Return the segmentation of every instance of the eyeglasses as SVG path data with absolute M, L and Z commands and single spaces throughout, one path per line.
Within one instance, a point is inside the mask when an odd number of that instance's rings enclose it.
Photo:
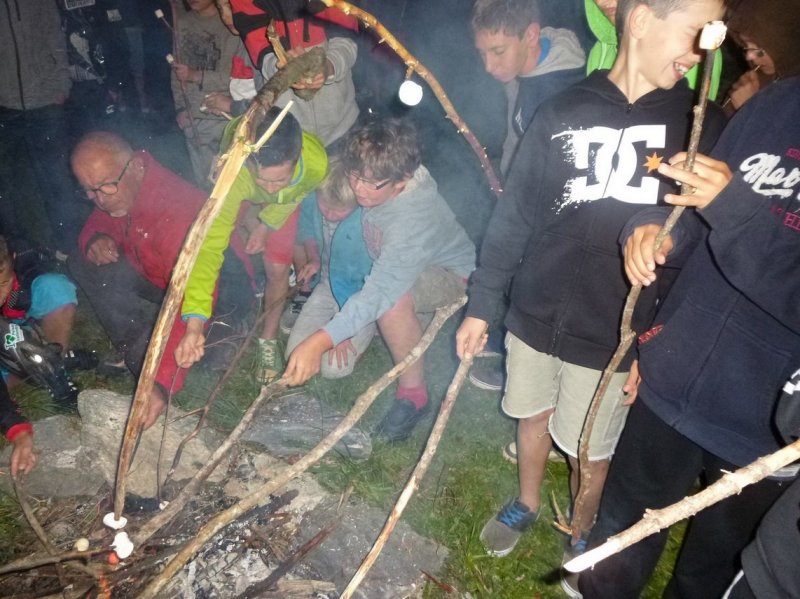
M 81 190 L 79 194 L 91 200 L 95 199 L 99 192 L 107 196 L 111 196 L 117 193 L 119 188 L 119 184 L 123 179 L 128 167 L 133 159 L 132 156 L 126 163 L 117 179 L 113 181 L 103 183 L 97 187 L 88 189 Z
M 756 58 L 763 58 L 767 53 L 765 49 L 756 47 L 743 47 L 741 49 L 745 56 L 751 53 L 753 53 Z
M 376 182 L 362 177 L 355 171 L 350 171 L 346 174 L 351 178 L 360 183 L 369 190 L 376 191 L 380 190 L 385 187 L 389 184 L 392 183 L 392 179 L 387 179 L 381 182 Z

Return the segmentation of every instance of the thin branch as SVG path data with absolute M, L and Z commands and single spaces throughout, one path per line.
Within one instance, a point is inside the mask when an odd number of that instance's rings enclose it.
M 428 83 L 444 110 L 447 116 L 453 123 L 459 133 L 463 135 L 478 158 L 491 190 L 499 200 L 502 193 L 502 187 L 483 146 L 479 142 L 474 134 L 456 111 L 452 103 L 438 81 L 428 69 L 399 42 L 396 37 L 371 14 L 343 0 L 322 0 L 325 5 L 357 18 L 367 27 L 372 27 L 382 43 L 386 43 L 403 61 L 410 71 L 414 71 Z
M 626 530 L 609 538 L 604 544 L 583 554 L 566 563 L 564 567 L 573 572 L 579 572 L 591 567 L 606 558 L 617 553 L 643 539 L 726 498 L 739 493 L 747 486 L 757 483 L 776 471 L 800 458 L 800 440 L 799 440 L 738 470 L 726 474 L 719 480 L 702 491 L 686 498 L 663 509 L 647 510 L 641 520 Z
M 27 499 L 26 494 L 21 483 L 13 477 L 12 480 L 18 501 L 25 517 L 35 534 L 47 553 L 52 556 L 58 555 L 59 551 L 52 543 L 37 518 Z M 64 565 L 88 575 L 96 579 L 98 574 L 90 568 L 81 564 L 74 564 L 70 563 Z M 61 583 L 65 584 L 62 578 L 63 574 L 57 565 L 58 576 Z
M 184 487 L 178 495 L 161 511 L 141 527 L 139 531 L 133 536 L 133 541 L 136 546 L 141 546 L 154 534 L 174 518 L 189 500 L 193 498 L 201 483 L 206 480 L 230 450 L 239 440 L 254 418 L 258 410 L 265 401 L 276 396 L 286 389 L 286 385 L 280 379 L 264 387 L 248 409 L 238 424 L 226 439 L 215 451 L 206 463 Z
M 167 564 L 164 569 L 139 596 L 140 599 L 152 599 L 164 588 L 167 583 L 209 539 L 225 526 L 251 509 L 268 500 L 270 494 L 274 492 L 315 464 L 326 453 L 351 429 L 385 388 L 422 355 L 432 342 L 436 334 L 447 319 L 465 304 L 466 296 L 436 311 L 436 315 L 419 342 L 405 358 L 371 385 L 356 401 L 352 409 L 328 435 L 308 453 L 294 464 L 283 469 L 270 481 L 263 485 L 228 509 L 220 513 L 204 525 L 193 539 Z
M 186 444 L 196 437 L 204 424 L 210 409 L 218 397 L 225 385 L 232 375 L 264 319 L 267 311 L 263 311 L 255 321 L 237 350 L 233 358 L 224 373 L 215 386 L 205 404 L 196 411 L 200 413 L 200 417 L 194 429 L 179 444 L 175 454 L 170 468 L 167 474 L 165 482 L 171 478 L 180 462 L 183 450 Z
M 341 517 L 337 517 L 333 521 L 329 523 L 319 532 L 296 550 L 285 560 L 265 579 L 249 586 L 237 599 L 249 599 L 261 597 L 263 593 L 272 589 L 282 577 L 286 575 L 293 567 L 313 551 L 337 528 L 341 521 Z
M 589 459 L 589 445 L 595 420 L 612 378 L 637 336 L 631 325 L 635 308 L 642 289 L 641 284 L 634 284 L 630 290 L 625 302 L 620 329 L 620 342 L 602 376 L 589 408 L 581 435 L 579 449 L 579 486 L 572 518 L 572 539 L 577 540 L 581 535 L 580 524 L 584 519 L 585 503 L 591 481 L 591 472 L 588 467 Z M 706 112 L 711 76 L 715 55 L 714 51 L 706 53 L 698 103 L 694 108 L 694 116 L 684 169 L 692 171 L 702 134 L 702 129 Z M 684 211 L 684 206 L 675 206 L 655 239 L 653 253 L 657 253 Z M 681 196 L 693 193 L 685 184 L 681 189 Z
M 425 475 L 437 449 L 461 387 L 472 364 L 473 359 L 472 355 L 466 355 L 461 361 L 449 387 L 441 406 L 440 411 L 423 452 L 377 539 L 341 595 L 341 599 L 350 599 L 379 556 L 400 518 L 405 508 Z
M 98 555 L 109 553 L 111 550 L 107 548 L 83 551 L 72 551 L 59 553 L 55 553 L 51 555 L 38 557 L 29 557 L 14 561 L 0 567 L 0 576 L 16 572 L 26 571 L 44 566 L 75 560 L 83 560 Z

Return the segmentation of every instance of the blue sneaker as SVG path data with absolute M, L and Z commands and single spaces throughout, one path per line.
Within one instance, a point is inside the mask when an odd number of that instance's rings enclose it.
M 513 550 L 522 534 L 527 529 L 538 519 L 538 513 L 532 511 L 518 500 L 514 499 L 508 503 L 493 517 L 486 523 L 481 532 L 480 539 L 491 556 L 502 557 L 507 555 Z

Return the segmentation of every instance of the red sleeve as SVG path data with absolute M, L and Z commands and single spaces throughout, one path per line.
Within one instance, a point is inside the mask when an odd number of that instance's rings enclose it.
M 13 442 L 16 437 L 20 434 L 26 432 L 33 435 L 33 429 L 31 423 L 27 422 L 22 422 L 11 427 L 6 433 L 6 437 L 9 442 Z
M 79 236 L 78 245 L 84 256 L 86 253 L 87 246 L 97 234 L 104 234 L 112 237 L 119 246 L 122 240 L 118 238 L 111 216 L 100 210 L 94 209 L 88 218 Z
M 177 393 L 183 386 L 189 369 L 183 368 L 178 368 L 174 354 L 176 348 L 185 333 L 186 326 L 179 314 L 174 321 L 172 330 L 164 351 L 156 376 L 156 382 L 160 384 L 167 392 Z

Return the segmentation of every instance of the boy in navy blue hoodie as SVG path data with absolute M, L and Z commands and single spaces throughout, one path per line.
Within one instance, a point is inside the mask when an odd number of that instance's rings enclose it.
M 467 316 L 456 334 L 458 356 L 479 351 L 484 342 L 484 332 L 510 282 L 510 308 L 505 319 L 508 379 L 502 406 L 506 414 L 519 420 L 517 439 L 521 493 L 487 522 L 480 536 L 489 553 L 502 557 L 513 549 L 523 531 L 537 519 L 547 456 L 554 440 L 572 465 L 572 495 L 577 493 L 577 459 L 580 434 L 587 411 L 601 375 L 618 345 L 620 320 L 629 285 L 620 266 L 617 240 L 627 220 L 677 187 L 655 172 L 660 162 L 686 146 L 694 97 L 682 77 L 702 59 L 696 48 L 698 34 L 707 21 L 722 17 L 723 0 L 623 0 L 618 4 L 622 35 L 618 58 L 610 71 L 599 71 L 543 103 L 522 138 L 509 175 L 503 200 L 497 203 L 470 286 Z M 591 482 L 581 522 L 574 522 L 582 537 L 572 550 L 580 551 L 592 526 L 609 463 L 627 412 L 624 395 L 632 354 L 626 357 L 601 409 L 589 447 Z M 657 292 L 651 288 L 642 298 L 633 323 L 638 331 L 650 326 Z M 711 109 L 702 147 L 710 148 L 724 120 L 719 110 Z
M 649 285 L 655 281 L 656 264 L 682 265 L 681 272 L 649 330 L 639 341 L 639 398 L 631 412 L 610 472 L 591 544 L 599 543 L 637 522 L 647 508 L 663 508 L 687 495 L 699 476 L 706 484 L 783 446 L 773 426 L 773 412 L 782 387 L 800 362 L 800 104 L 800 77 L 775 84 L 752 98 L 732 120 L 710 157 L 698 155 L 694 174 L 681 170 L 684 154 L 675 155 L 658 172 L 692 187 L 691 195 L 667 195 L 666 202 L 698 208 L 683 215 L 659 254 L 653 255 L 653 237 L 665 218 L 665 209 L 653 209 L 635 215 L 623 234 L 626 271 L 631 281 Z M 665 596 L 687 598 L 720 597 L 736 572 L 738 554 L 751 539 L 758 521 L 783 489 L 780 479 L 763 481 L 695 516 Z M 649 537 L 582 574 L 579 585 L 585 597 L 638 598 L 664 546 L 666 532 Z

